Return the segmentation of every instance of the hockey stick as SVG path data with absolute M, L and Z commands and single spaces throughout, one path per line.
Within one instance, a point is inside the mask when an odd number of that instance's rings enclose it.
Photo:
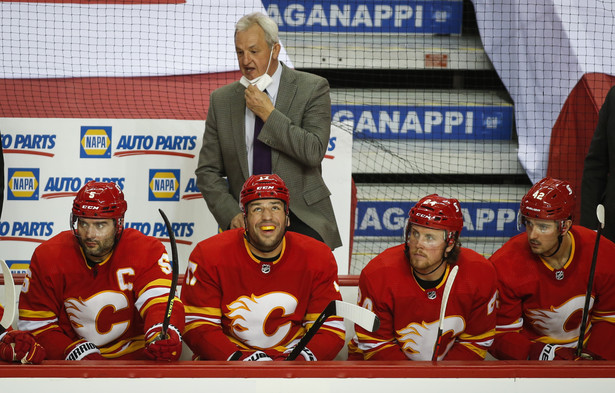
M 164 339 L 168 338 L 167 333 L 174 302 L 179 272 L 179 261 L 175 237 L 170 223 L 166 215 L 161 208 L 159 211 L 165 223 L 169 236 L 172 254 L 172 279 L 165 314 L 162 325 L 162 330 L 160 335 L 160 339 Z
M 450 272 L 444 288 L 442 297 L 437 335 L 432 356 L 432 361 L 437 361 L 438 351 L 441 344 L 442 338 L 444 319 L 449 296 L 454 282 L 458 271 L 458 267 L 459 266 L 455 265 Z
M 1 320 L 0 321 L 0 334 L 4 333 L 12 324 L 14 319 L 16 300 L 15 287 L 13 279 L 12 274 L 8 266 L 4 260 L 0 259 L 0 268 L 1 268 L 4 280 L 4 297 L 5 301 L 4 308 L 4 312 Z
M 580 358 L 583 347 L 583 343 L 585 336 L 585 332 L 589 311 L 589 306 L 593 284 L 594 277 L 601 234 L 605 224 L 605 213 L 603 204 L 598 204 L 596 211 L 597 218 L 599 222 L 591 265 L 590 270 L 587 289 L 585 299 L 580 330 L 578 340 L 576 352 L 576 356 Z
M 335 315 L 350 320 L 363 328 L 371 332 L 377 331 L 380 325 L 380 321 L 376 314 L 369 310 L 353 304 L 337 300 L 332 300 L 327 306 L 323 312 L 319 316 L 314 323 L 294 348 L 285 360 L 290 361 L 295 360 L 327 319 L 331 316 Z

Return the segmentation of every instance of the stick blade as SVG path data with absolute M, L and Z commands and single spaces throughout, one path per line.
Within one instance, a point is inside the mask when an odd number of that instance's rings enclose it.
M 350 320 L 366 330 L 373 332 L 379 329 L 380 321 L 376 314 L 369 310 L 354 304 L 338 300 L 335 301 L 336 309 L 335 315 Z
M 601 228 L 604 228 L 605 224 L 605 210 L 604 205 L 600 204 L 598 204 L 596 210 L 596 212 L 597 218 L 600 224 Z
M 7 304 L 3 304 L 4 310 L 3 316 L 0 321 L 1 331 L 2 328 L 7 329 L 11 326 L 14 320 L 15 311 L 16 307 L 16 298 L 15 287 L 13 279 L 12 274 L 8 266 L 4 260 L 0 259 L 0 269 L 2 273 L 4 280 L 4 302 Z

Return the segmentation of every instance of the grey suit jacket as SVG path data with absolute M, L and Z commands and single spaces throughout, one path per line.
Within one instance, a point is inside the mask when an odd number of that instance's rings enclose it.
M 271 114 L 257 138 L 272 148 L 272 171 L 283 179 L 290 191 L 290 208 L 296 216 L 320 234 L 327 245 L 333 249 L 342 245 L 330 198 L 330 192 L 322 178 L 321 162 L 328 148 L 331 120 L 331 107 L 328 82 L 319 76 L 291 69 L 280 63 L 283 68 L 275 109 Z M 233 217 L 240 213 L 239 196 L 242 186 L 249 176 L 245 135 L 244 116 L 245 110 L 244 87 L 237 81 L 213 91 L 211 95 L 203 141 L 196 172 L 197 184 L 211 212 L 222 229 L 227 229 Z

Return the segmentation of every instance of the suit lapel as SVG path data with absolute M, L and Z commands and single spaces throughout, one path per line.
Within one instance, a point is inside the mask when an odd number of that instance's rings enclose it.
M 249 178 L 249 173 L 246 144 L 245 139 L 245 113 L 246 105 L 245 107 L 244 89 L 242 85 L 237 84 L 236 90 L 231 99 L 231 126 L 234 142 L 236 146 L 236 150 L 239 157 L 239 165 L 245 179 Z

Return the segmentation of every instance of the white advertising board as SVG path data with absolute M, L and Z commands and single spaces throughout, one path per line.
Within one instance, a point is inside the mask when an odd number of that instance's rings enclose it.
M 125 219 L 126 225 L 167 242 L 168 234 L 158 210 L 162 209 L 171 221 L 177 242 L 181 273 L 185 271 L 189 255 L 196 243 L 217 233 L 217 225 L 196 186 L 195 171 L 205 122 L 195 120 L 1 118 L 0 123 L 5 162 L 5 185 L 4 206 L 0 223 L 0 257 L 6 260 L 14 272 L 24 272 L 36 245 L 69 228 L 69 214 L 75 194 L 88 180 L 116 181 L 124 191 L 128 206 Z M 330 189 L 344 246 L 335 250 L 340 274 L 348 274 L 352 134 L 333 126 L 330 143 L 323 165 L 323 174 Z

